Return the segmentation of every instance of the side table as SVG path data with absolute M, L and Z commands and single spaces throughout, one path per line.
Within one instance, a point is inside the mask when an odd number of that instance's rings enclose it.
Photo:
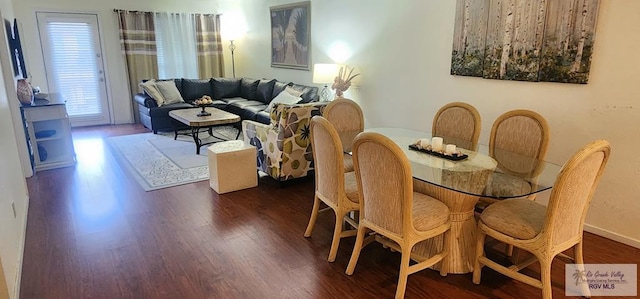
M 219 194 L 255 187 L 257 186 L 256 153 L 256 147 L 249 145 L 245 145 L 244 141 L 240 140 L 232 140 L 212 144 L 208 149 L 208 154 L 210 181 L 210 187 Z

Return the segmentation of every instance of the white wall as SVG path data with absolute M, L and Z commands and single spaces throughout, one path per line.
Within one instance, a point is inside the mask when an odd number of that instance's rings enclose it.
M 453 76 L 449 75 L 455 8 L 455 1 L 387 0 L 370 1 L 360 0 L 315 0 L 311 2 L 312 63 L 330 63 L 329 48 L 335 41 L 345 41 L 354 54 L 346 63 L 358 66 L 362 73 L 358 87 L 346 92 L 363 106 L 367 126 L 395 126 L 428 130 L 436 110 L 450 101 L 465 101 L 477 107 L 483 119 L 482 141 L 486 143 L 493 120 L 506 111 L 519 108 L 535 110 L 547 119 L 551 128 L 551 139 L 548 154 L 548 160 L 562 164 L 576 151 L 591 140 L 603 138 L 612 142 L 612 157 L 591 206 L 587 220 L 587 229 L 640 247 L 640 231 L 635 224 L 640 216 L 640 201 L 634 199 L 640 190 L 636 177 L 640 174 L 640 158 L 634 151 L 640 144 L 634 136 L 640 121 L 640 113 L 634 104 L 640 97 L 636 82 L 640 74 L 640 57 L 634 53 L 640 46 L 640 0 L 601 0 L 590 79 L 587 85 L 517 82 Z M 130 100 L 113 8 L 137 10 L 204 12 L 238 15 L 246 21 L 248 33 L 236 42 L 236 75 L 258 78 L 265 77 L 311 84 L 311 71 L 270 68 L 270 50 L 269 7 L 294 2 L 286 0 L 191 0 L 158 2 L 151 0 L 130 1 L 118 0 L 112 2 L 69 0 L 16 0 L 14 4 L 16 15 L 23 23 L 29 66 L 35 85 L 46 86 L 46 80 L 36 66 L 43 65 L 37 36 L 34 10 L 98 12 L 103 30 L 111 94 L 114 105 L 114 123 L 124 123 L 132 121 Z M 230 54 L 225 40 L 226 70 L 230 76 Z
M 332 43 L 341 40 L 346 42 L 355 53 L 346 63 L 358 66 L 361 71 L 360 87 L 353 96 L 363 107 L 367 126 L 394 126 L 429 130 L 433 116 L 438 108 L 451 101 L 465 101 L 477 107 L 483 119 L 483 128 L 480 140 L 487 143 L 492 122 L 501 114 L 509 110 L 523 108 L 539 112 L 548 120 L 551 130 L 551 139 L 547 158 L 560 165 L 585 144 L 596 139 L 608 139 L 612 145 L 612 157 L 592 203 L 587 219 L 587 229 L 627 243 L 640 247 L 640 231 L 637 224 L 640 217 L 640 186 L 637 182 L 640 174 L 639 136 L 640 118 L 640 89 L 637 82 L 640 77 L 640 56 L 636 53 L 640 45 L 640 0 L 601 0 L 590 78 L 587 85 L 517 82 L 455 76 L 449 75 L 455 8 L 455 1 L 391 0 L 368 1 L 360 0 L 347 0 L 337 1 L 315 0 L 311 2 L 312 17 L 312 63 L 331 62 L 327 53 Z M 248 34 L 237 42 L 236 72 L 239 76 L 268 77 L 310 84 L 312 72 L 270 68 L 270 54 L 269 7 L 292 2 L 281 0 L 220 0 L 220 13 L 243 13 L 247 21 Z
M 4 30 L 0 34 L 0 257 L 4 270 L 4 275 L 10 298 L 18 298 L 24 240 L 28 202 L 28 194 L 24 173 L 20 162 L 19 145 L 23 145 L 20 150 L 26 150 L 24 134 L 16 135 L 16 132 L 22 133 L 22 125 L 18 108 L 18 102 L 7 42 Z M 13 9 L 9 0 L 0 0 L 1 21 L 5 18 L 13 21 Z M 15 207 L 16 215 L 13 214 L 12 203 Z M 17 116 L 11 110 L 18 111 Z

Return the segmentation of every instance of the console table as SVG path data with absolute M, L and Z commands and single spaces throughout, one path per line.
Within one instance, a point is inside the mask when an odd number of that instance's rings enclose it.
M 36 100 L 32 105 L 22 105 L 21 110 L 26 131 L 28 146 L 30 150 L 32 165 L 35 171 L 71 166 L 76 163 L 71 133 L 70 123 L 66 110 L 66 106 L 60 95 L 56 94 L 50 94 L 46 100 L 40 99 Z

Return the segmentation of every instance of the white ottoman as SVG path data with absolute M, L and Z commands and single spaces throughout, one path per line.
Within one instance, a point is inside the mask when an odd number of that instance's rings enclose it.
M 210 187 L 219 194 L 255 187 L 257 186 L 256 148 L 250 145 L 245 145 L 243 140 L 232 140 L 212 144 L 208 149 L 208 156 L 210 180 Z

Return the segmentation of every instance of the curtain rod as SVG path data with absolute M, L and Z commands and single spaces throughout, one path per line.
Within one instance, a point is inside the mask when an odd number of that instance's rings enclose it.
M 137 13 L 155 13 L 153 14 L 159 13 L 163 13 L 161 12 L 151 12 L 145 11 L 131 10 L 117 9 L 113 9 L 114 12 L 118 12 Z M 220 16 L 223 14 L 213 14 L 195 13 L 189 13 L 187 14 L 192 14 L 208 16 Z M 169 14 L 177 14 L 179 13 L 172 12 Z

